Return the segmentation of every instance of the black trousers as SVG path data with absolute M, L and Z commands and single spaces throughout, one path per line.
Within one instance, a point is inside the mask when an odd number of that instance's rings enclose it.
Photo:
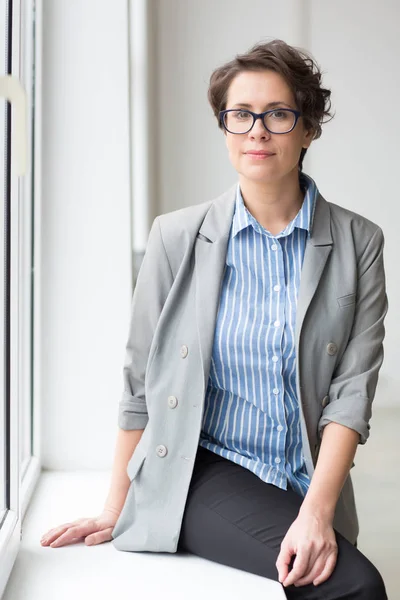
M 298 514 L 303 498 L 288 485 L 288 489 L 284 490 L 264 482 L 249 470 L 204 448 L 199 445 L 187 498 L 177 551 L 183 550 L 206 559 L 278 581 L 278 571 L 275 564 L 280 550 L 280 545 L 288 530 Z M 335 530 L 338 552 L 335 568 L 329 579 L 316 586 L 312 584 L 297 587 L 293 585 L 283 588 L 288 599 L 333 600 L 346 599 L 371 600 L 388 600 L 384 583 L 378 570 L 361 551 Z

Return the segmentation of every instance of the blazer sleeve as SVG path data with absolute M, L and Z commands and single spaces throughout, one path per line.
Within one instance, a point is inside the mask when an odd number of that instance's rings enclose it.
M 371 407 L 374 397 L 378 379 L 378 374 L 384 358 L 383 342 L 385 334 L 384 319 L 388 309 L 388 301 L 386 292 L 383 254 L 384 240 L 382 229 L 378 227 L 362 255 L 358 265 L 358 283 L 355 313 L 351 334 L 348 343 L 339 363 L 335 368 L 328 393 L 329 403 L 325 406 L 318 424 L 318 432 L 322 437 L 323 428 L 330 422 L 336 422 L 357 431 L 360 437 L 359 444 L 365 444 L 369 436 L 369 422 L 372 412 Z
M 123 369 L 124 390 L 119 405 L 118 424 L 121 429 L 130 430 L 144 429 L 149 419 L 147 410 L 145 394 L 145 375 L 150 348 L 156 326 L 164 304 L 173 282 L 173 276 L 163 242 L 160 225 L 160 217 L 155 217 L 149 235 L 145 253 L 139 270 L 132 298 L 129 332 Z

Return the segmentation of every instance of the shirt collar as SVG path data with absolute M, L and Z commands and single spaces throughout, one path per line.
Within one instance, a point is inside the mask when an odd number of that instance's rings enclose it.
M 237 233 L 251 225 L 257 232 L 268 236 L 277 238 L 289 235 L 295 227 L 301 228 L 307 230 L 307 238 L 311 235 L 317 195 L 319 194 L 315 181 L 307 174 L 301 172 L 299 176 L 301 188 L 306 191 L 303 203 L 299 211 L 292 221 L 287 225 L 285 229 L 276 236 L 272 236 L 253 216 L 248 210 L 244 204 L 239 182 L 238 181 L 237 187 L 232 227 L 232 237 L 235 237 Z

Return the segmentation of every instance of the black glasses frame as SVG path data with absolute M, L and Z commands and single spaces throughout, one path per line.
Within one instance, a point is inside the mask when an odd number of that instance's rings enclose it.
M 298 110 L 283 108 L 269 110 L 261 113 L 256 113 L 251 111 L 247 109 L 231 109 L 223 110 L 219 112 L 220 123 L 221 123 L 227 132 L 237 135 L 247 134 L 253 127 L 257 119 L 262 119 L 263 124 L 266 130 L 272 134 L 277 135 L 283 135 L 292 131 L 296 125 L 298 120 L 302 113 Z M 295 120 L 293 125 L 289 131 L 283 132 L 274 132 L 269 129 L 266 125 L 264 118 L 264 116 L 270 113 L 277 112 L 283 112 L 281 111 L 292 112 L 295 116 Z M 247 131 L 243 132 L 233 132 L 228 129 L 224 121 L 224 117 L 226 113 L 231 112 L 237 112 L 239 111 L 246 112 L 252 115 L 253 119 L 253 122 L 251 126 Z

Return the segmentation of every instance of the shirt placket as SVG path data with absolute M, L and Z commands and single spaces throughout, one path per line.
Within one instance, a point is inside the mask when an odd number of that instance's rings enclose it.
M 278 238 L 271 236 L 267 236 L 267 242 L 270 246 L 271 251 L 277 255 L 270 258 L 272 258 L 273 307 L 274 321 L 273 320 L 274 334 L 274 340 L 272 350 L 272 374 L 274 385 L 272 391 L 274 398 L 275 414 L 274 423 L 276 442 L 275 446 L 277 453 L 273 460 L 276 467 L 283 476 L 285 473 L 285 455 L 286 433 L 287 428 L 286 421 L 284 400 L 283 357 L 282 348 L 283 334 L 285 322 L 285 293 L 286 287 L 284 265 L 284 258 L 283 249 Z

